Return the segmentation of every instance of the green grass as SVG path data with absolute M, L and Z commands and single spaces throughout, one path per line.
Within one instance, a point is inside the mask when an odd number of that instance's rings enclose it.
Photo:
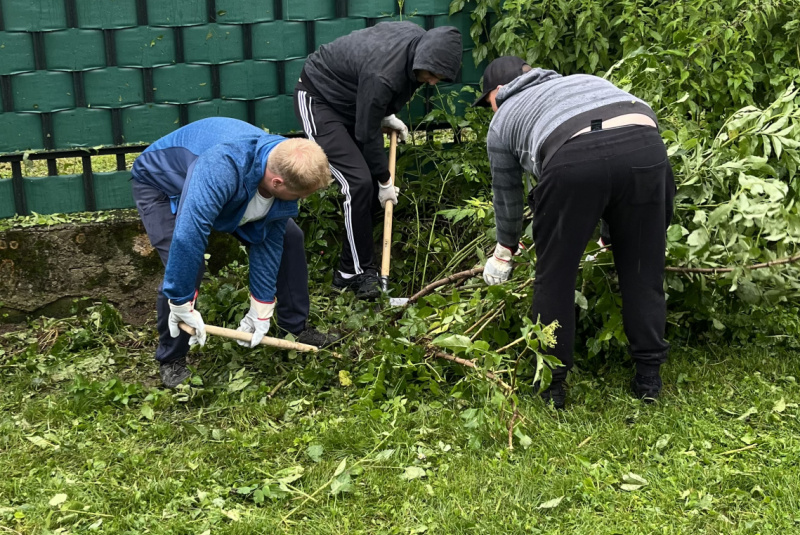
M 628 395 L 629 370 L 622 364 L 612 364 L 595 376 L 580 372 L 572 377 L 567 411 L 555 412 L 536 399 L 525 398 L 521 408 L 532 444 L 509 451 L 506 434 L 467 430 L 459 414 L 472 403 L 430 394 L 411 400 L 397 398 L 370 406 L 360 401 L 356 388 L 341 386 L 338 371 L 358 369 L 358 354 L 344 360 L 248 351 L 217 340 L 205 348 L 192 386 L 174 393 L 159 389 L 151 334 L 102 324 L 81 326 L 51 321 L 0 339 L 0 532 L 15 533 L 275 533 L 481 533 L 675 534 L 680 533 L 792 533 L 800 530 L 800 427 L 798 423 L 798 354 L 755 345 L 738 349 L 676 347 L 665 371 L 665 397 L 656 405 L 644 405 Z M 302 476 L 278 491 L 277 480 L 293 467 L 303 467 Z M 254 503 L 254 489 L 270 484 L 277 498 Z M 331 496 L 330 480 L 344 460 L 345 467 L 337 482 L 345 491 Z M 629 472 L 648 482 L 634 490 L 622 490 Z M 272 398 L 269 394 L 282 379 L 290 379 Z

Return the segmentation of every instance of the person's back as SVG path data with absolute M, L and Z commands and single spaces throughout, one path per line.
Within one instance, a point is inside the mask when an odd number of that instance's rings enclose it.
M 172 197 L 180 194 L 191 165 L 205 152 L 222 143 L 229 143 L 242 147 L 242 154 L 253 154 L 248 162 L 241 161 L 242 165 L 266 165 L 266 154 L 271 147 L 285 139 L 280 136 L 272 135 L 246 122 L 232 118 L 214 117 L 196 121 L 178 129 L 154 142 L 135 160 L 132 169 L 132 176 L 135 180 L 160 189 Z
M 454 80 L 460 66 L 460 35 L 456 29 L 451 27 L 436 28 L 427 31 L 412 22 L 385 22 L 344 36 L 322 46 L 308 57 L 304 66 L 304 82 L 308 83 L 314 92 L 328 103 L 335 106 L 342 114 L 355 119 L 357 106 L 366 104 L 363 97 L 359 98 L 359 85 L 377 79 L 392 95 L 387 108 L 381 111 L 381 117 L 398 112 L 421 84 L 415 77 L 414 71 L 422 69 L 442 75 L 445 79 Z M 450 49 L 458 51 L 458 55 L 451 53 Z

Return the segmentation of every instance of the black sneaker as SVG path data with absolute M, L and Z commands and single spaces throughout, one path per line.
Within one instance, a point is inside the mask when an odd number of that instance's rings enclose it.
M 540 396 L 545 403 L 547 404 L 552 401 L 554 407 L 559 410 L 563 410 L 565 407 L 566 391 L 565 385 L 563 381 L 552 381 L 548 388 L 541 392 Z
M 314 346 L 321 348 L 335 344 L 342 338 L 341 335 L 334 333 L 323 333 L 313 328 L 307 328 L 295 336 L 297 342 Z
M 380 294 L 380 282 L 377 270 L 373 269 L 368 269 L 363 273 L 347 279 L 342 277 L 339 271 L 335 269 L 332 285 L 337 288 L 347 290 L 354 291 L 357 298 L 362 299 L 376 299 Z
M 185 357 L 180 357 L 167 363 L 161 363 L 159 371 L 162 382 L 166 388 L 173 389 L 182 383 L 191 376 L 191 373 L 187 367 L 187 362 Z
M 631 380 L 631 386 L 634 396 L 642 400 L 647 403 L 652 403 L 656 401 L 660 394 L 662 387 L 662 381 L 660 375 L 645 376 L 637 373 Z

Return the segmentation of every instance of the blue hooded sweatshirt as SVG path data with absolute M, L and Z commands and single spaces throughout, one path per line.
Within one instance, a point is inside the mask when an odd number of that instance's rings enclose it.
M 191 123 L 156 141 L 135 160 L 132 171 L 133 179 L 162 191 L 170 198 L 173 213 L 177 215 L 163 286 L 163 293 L 175 304 L 182 304 L 194 298 L 196 275 L 202 264 L 211 229 L 233 234 L 249 246 L 249 268 L 250 293 L 261 302 L 273 302 L 287 219 L 298 215 L 297 201 L 276 200 L 265 218 L 239 225 L 249 202 L 254 196 L 263 177 L 271 150 L 286 138 L 268 134 L 256 127 L 239 120 L 227 118 L 209 118 Z

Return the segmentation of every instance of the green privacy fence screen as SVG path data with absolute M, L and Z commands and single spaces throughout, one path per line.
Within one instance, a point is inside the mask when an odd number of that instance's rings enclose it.
M 192 121 L 211 116 L 239 118 L 275 133 L 288 134 L 301 130 L 293 114 L 292 91 L 307 55 L 320 46 L 352 31 L 390 20 L 409 20 L 427 28 L 451 24 L 463 31 L 464 65 L 459 81 L 439 87 L 440 92 L 479 82 L 482 69 L 475 66 L 471 57 L 470 20 L 468 11 L 448 16 L 449 0 L 406 0 L 401 4 L 395 0 L 0 0 L 0 161 L 11 162 L 13 179 L 0 181 L 0 218 L 33 212 L 44 214 L 133 207 L 122 152 L 137 152 L 152 141 Z M 54 157 L 83 155 L 84 174 L 38 178 L 22 177 L 20 163 L 22 152 L 29 158 L 48 160 L 49 174 L 57 175 Z M 90 156 L 104 152 L 118 155 L 118 173 L 92 173 Z M 429 88 L 409 106 L 405 119 L 412 122 L 425 114 Z

